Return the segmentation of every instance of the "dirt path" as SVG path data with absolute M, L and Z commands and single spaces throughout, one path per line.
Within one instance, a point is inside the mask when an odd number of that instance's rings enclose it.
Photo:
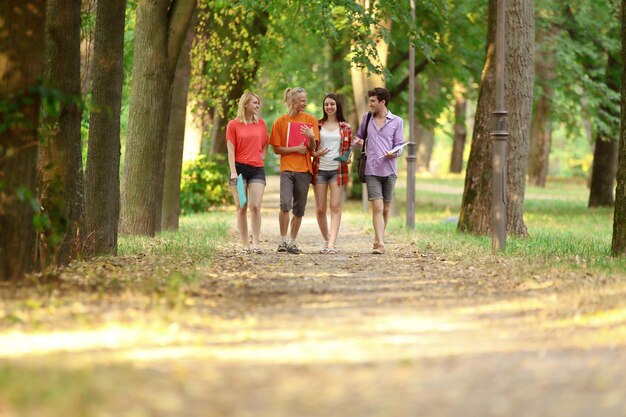
M 371 236 L 343 222 L 338 255 L 319 255 L 320 240 L 311 202 L 300 233 L 304 255 L 275 254 L 277 239 L 276 198 L 270 185 L 266 198 L 263 228 L 265 256 L 233 256 L 234 242 L 224 246 L 217 255 L 215 285 L 220 293 L 220 314 L 239 319 L 233 331 L 241 337 L 236 343 L 211 344 L 208 348 L 214 360 L 208 365 L 213 376 L 208 404 L 219 404 L 218 411 L 201 414 L 220 416 L 478 416 L 626 416 L 626 315 L 621 302 L 614 301 L 625 294 L 623 284 L 604 292 L 588 288 L 597 303 L 613 300 L 608 311 L 577 305 L 590 303 L 580 292 L 580 274 L 525 277 L 512 271 L 511 276 L 494 276 L 492 265 L 471 265 L 449 261 L 434 253 L 418 253 L 410 243 L 392 241 L 385 256 L 370 255 Z
M 626 279 L 580 272 L 537 271 L 517 265 L 512 271 L 497 257 L 486 259 L 483 265 L 474 265 L 436 253 L 416 251 L 415 246 L 394 235 L 389 241 L 387 255 L 370 255 L 371 236 L 346 219 L 342 224 L 338 255 L 319 255 L 320 240 L 311 200 L 301 231 L 302 255 L 276 254 L 278 234 L 276 182 L 273 178 L 264 200 L 263 241 L 264 255 L 238 255 L 235 231 L 220 244 L 213 267 L 197 269 L 198 291 L 188 294 L 184 313 L 171 312 L 164 330 L 141 314 L 142 307 L 114 318 L 142 329 L 141 335 L 132 328 L 114 338 L 104 347 L 98 329 L 81 341 L 74 333 L 73 351 L 42 356 L 22 355 L 19 375 L 31 373 L 54 382 L 61 364 L 75 381 L 83 381 L 90 391 L 64 393 L 63 402 L 74 396 L 94 395 L 97 413 L 68 414 L 126 417 L 159 416 L 246 417 L 448 417 L 614 417 L 626 415 Z M 101 301 L 85 303 L 89 315 L 110 314 Z M 0 338 L 0 351 L 21 346 L 3 346 Z M 28 415 L 60 415 L 37 412 Z M 101 340 L 95 348 L 90 341 Z

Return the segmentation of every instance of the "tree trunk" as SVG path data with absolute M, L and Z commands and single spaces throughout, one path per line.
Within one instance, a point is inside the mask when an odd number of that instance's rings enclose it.
M 617 175 L 617 185 L 615 199 L 615 205 L 612 242 L 611 254 L 614 256 L 626 256 L 626 71 L 621 71 L 621 122 L 619 148 L 619 161 Z M 626 0 L 622 0 L 621 5 L 621 39 L 622 43 L 621 58 L 623 63 L 626 63 L 626 22 L 624 18 L 626 15 Z
M 535 102 L 535 108 L 532 116 L 530 146 L 528 171 L 529 183 L 536 186 L 545 187 L 548 171 L 552 137 L 552 105 L 551 98 L 554 94 L 554 89 L 551 85 L 556 75 L 555 46 L 548 33 L 544 30 L 539 29 L 537 36 L 536 60 L 535 62 L 536 78 L 539 89 Z
M 22 117 L 24 124 L 11 120 L 11 114 L 5 113 L 3 119 L 6 129 L 0 132 L 0 280 L 18 279 L 34 268 L 35 234 L 33 222 L 37 173 L 38 131 L 40 103 L 40 97 L 33 89 L 44 72 L 44 46 L 45 0 L 3 0 L 0 4 L 0 22 L 4 23 L 0 35 L 0 100 L 15 108 L 15 117 Z
M 57 90 L 62 96 L 59 106 L 59 114 L 46 118 L 53 130 L 40 148 L 39 163 L 42 179 L 40 191 L 42 208 L 52 220 L 52 230 L 46 231 L 46 238 L 40 239 L 40 260 L 45 268 L 49 257 L 55 265 L 67 265 L 80 251 L 80 234 L 83 228 L 83 186 L 81 124 L 82 108 L 76 103 L 81 97 L 80 74 L 80 41 L 81 3 L 73 0 L 49 0 L 47 4 L 46 29 L 46 71 L 45 80 L 47 88 Z M 56 248 L 56 241 L 59 237 L 60 241 Z
M 89 92 L 93 76 L 94 62 L 95 27 L 94 24 L 89 23 L 81 26 L 81 81 L 81 95 L 86 96 Z M 87 16 L 89 22 L 95 21 L 88 17 L 96 14 L 97 6 L 97 0 L 82 0 L 82 15 Z
M 507 232 L 522 236 L 528 235 L 523 219 L 523 207 L 525 191 L 525 174 L 527 166 L 530 123 L 532 104 L 534 68 L 533 57 L 534 21 L 532 0 L 513 0 L 507 3 L 506 20 L 507 29 L 506 33 L 507 47 L 505 77 L 506 83 L 505 103 L 508 114 L 508 125 L 510 133 L 507 162 L 508 166 L 506 189 L 508 202 L 507 209 Z M 492 118 L 495 102 L 495 46 L 496 0 L 490 0 L 489 5 L 488 45 L 486 61 L 481 82 L 477 111 L 458 227 L 460 231 L 483 235 L 489 234 L 491 229 L 491 185 L 492 177 L 490 133 L 493 127 Z
M 546 92 L 541 95 L 537 101 L 533 114 L 532 121 L 528 172 L 529 178 L 529 183 L 536 186 L 545 187 L 549 165 L 549 156 L 551 147 L 552 133 L 551 109 L 550 96 Z
M 120 118 L 124 72 L 123 61 L 124 31 L 126 0 L 98 1 L 94 53 L 95 71 L 93 79 L 92 103 L 95 110 L 90 113 L 89 139 L 85 181 L 85 219 L 84 252 L 89 255 L 117 253 L 118 229 L 120 206 L 120 180 L 119 176 L 120 154 Z
M 204 133 L 204 118 L 197 115 L 194 111 L 196 104 L 189 99 L 186 109 L 185 136 L 184 141 L 183 161 L 196 160 L 201 153 L 201 149 Z
M 139 2 L 137 9 L 137 18 L 135 35 L 133 81 L 123 179 L 120 232 L 152 236 L 160 230 L 162 209 L 165 163 L 166 140 L 165 135 L 169 120 L 173 77 L 183 41 L 186 35 L 191 17 L 196 4 L 193 0 L 160 0 L 152 2 Z
M 195 33 L 195 24 L 191 24 L 188 32 L 187 37 L 179 58 L 173 87 L 172 102 L 167 139 L 167 146 L 164 185 L 162 224 L 162 230 L 177 230 L 179 225 L 180 205 L 180 190 L 182 163 L 185 133 L 185 126 L 188 91 L 191 71 L 191 60 L 190 53 Z
M 218 109 L 216 108 L 213 113 L 213 122 L 211 125 L 210 142 L 211 150 L 211 154 L 214 155 L 219 153 L 223 153 L 226 151 L 225 136 L 225 127 Z
M 430 164 L 434 143 L 434 130 L 431 128 L 427 128 L 417 122 L 415 126 L 416 134 L 415 134 L 417 145 L 417 150 L 416 171 L 421 172 L 428 172 L 430 168 Z
M 454 95 L 455 99 L 455 103 L 454 107 L 455 111 L 454 134 L 454 140 L 451 154 L 450 173 L 461 173 L 463 166 L 463 158 L 467 134 L 466 124 L 467 104 L 464 94 L 465 93 L 464 88 L 459 83 L 455 83 Z
M 596 135 L 596 139 L 590 186 L 589 207 L 598 207 L 602 206 L 611 207 L 614 203 L 614 184 L 616 173 L 618 144 L 616 139 L 618 130 L 618 125 L 610 127 L 608 132 L 599 131 Z M 615 57 L 610 54 L 608 58 L 606 74 L 607 80 L 607 87 L 619 94 L 619 80 L 621 68 L 620 63 Z M 610 114 L 613 118 L 617 119 L 618 115 L 614 111 L 612 106 L 602 105 L 600 113 Z

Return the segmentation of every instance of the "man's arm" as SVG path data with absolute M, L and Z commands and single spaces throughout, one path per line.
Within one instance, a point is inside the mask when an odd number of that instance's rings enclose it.
M 294 153 L 305 154 L 309 151 L 309 148 L 303 144 L 299 144 L 301 145 L 290 147 L 274 146 L 274 150 L 275 154 L 284 155 L 290 154 Z

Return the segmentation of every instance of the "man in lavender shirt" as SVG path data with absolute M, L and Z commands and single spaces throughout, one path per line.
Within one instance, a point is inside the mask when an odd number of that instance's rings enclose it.
M 368 91 L 369 105 L 372 115 L 366 127 L 367 115 L 364 115 L 354 141 L 355 146 L 362 147 L 366 129 L 367 129 L 367 142 L 365 147 L 367 156 L 365 174 L 368 198 L 372 205 L 372 220 L 375 235 L 372 254 L 384 254 L 386 250 L 384 243 L 384 234 L 388 219 L 388 215 L 393 195 L 393 191 L 397 177 L 397 159 L 403 148 L 393 150 L 404 143 L 403 134 L 403 120 L 390 112 L 387 108 L 390 98 L 390 93 L 385 88 L 376 88 Z

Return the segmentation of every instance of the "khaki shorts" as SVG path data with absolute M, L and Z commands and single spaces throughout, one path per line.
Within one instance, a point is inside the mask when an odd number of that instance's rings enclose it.
M 293 215 L 297 217 L 303 217 L 304 215 L 307 202 L 308 191 L 312 176 L 309 172 L 298 172 L 284 171 L 280 173 L 280 209 L 283 211 L 288 211 L 292 210 Z
M 384 177 L 369 175 L 365 176 L 367 188 L 368 198 L 369 201 L 381 199 L 386 203 L 390 203 L 392 200 L 394 187 L 396 182 L 397 176 L 392 174 L 392 175 Z

